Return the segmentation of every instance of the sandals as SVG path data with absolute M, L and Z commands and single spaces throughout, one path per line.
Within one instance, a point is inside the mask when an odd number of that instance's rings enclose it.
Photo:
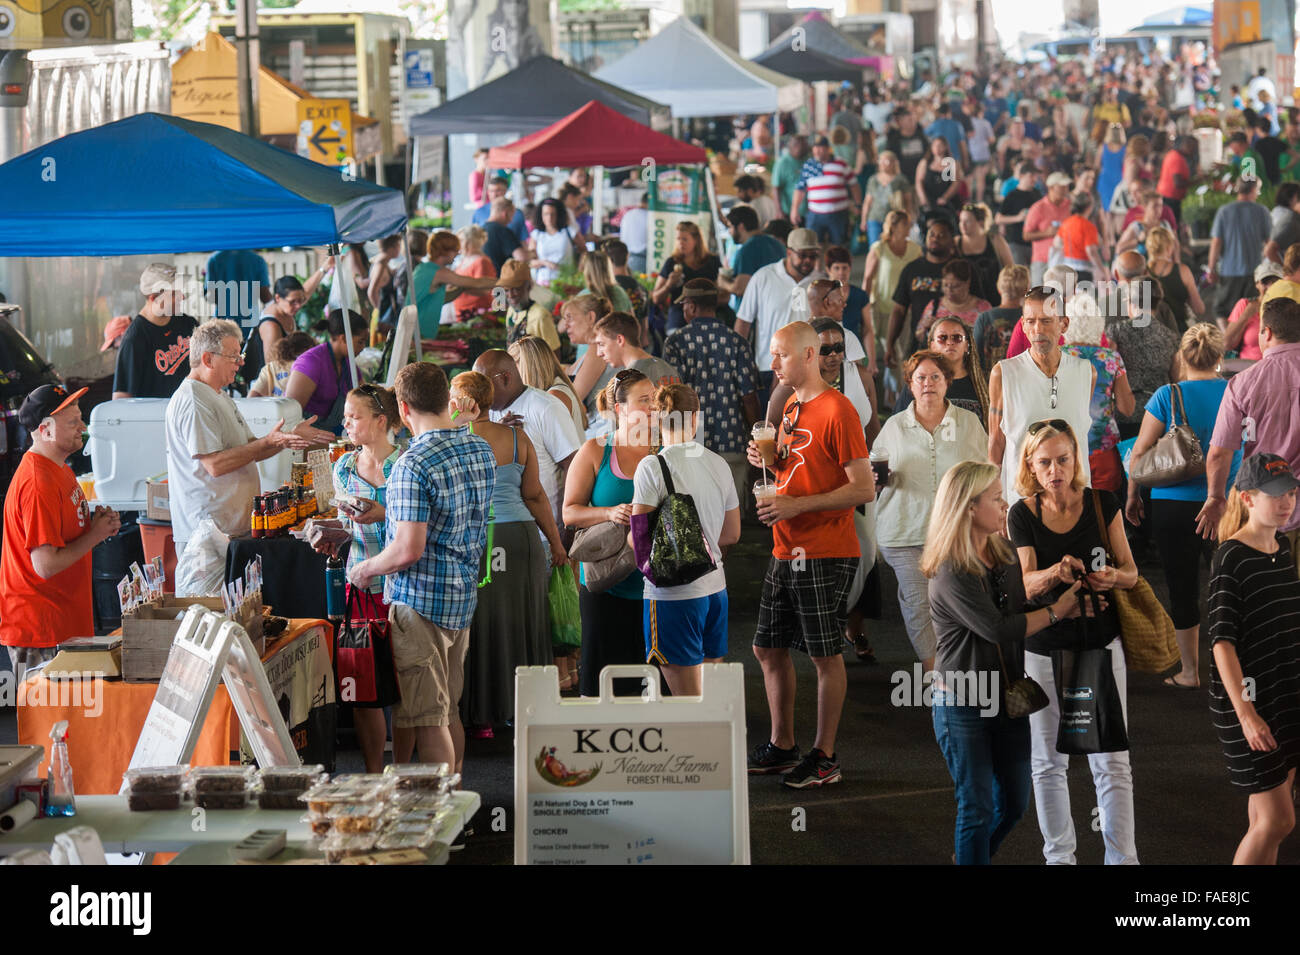
M 878 662 L 868 639 L 865 634 L 858 634 L 850 638 L 846 636 L 846 641 L 852 643 L 857 658 L 859 662 L 869 665 L 873 665 Z
M 1181 674 L 1175 674 L 1162 680 L 1164 686 L 1184 690 L 1195 690 L 1200 688 L 1199 682 L 1190 684 L 1179 682 L 1178 677 Z

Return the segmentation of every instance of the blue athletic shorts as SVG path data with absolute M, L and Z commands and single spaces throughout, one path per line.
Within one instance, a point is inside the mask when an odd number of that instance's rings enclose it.
M 727 650 L 728 600 L 726 590 L 708 596 L 679 600 L 644 600 L 644 628 L 646 644 L 647 662 L 685 666 L 700 665 L 705 659 L 723 658 Z

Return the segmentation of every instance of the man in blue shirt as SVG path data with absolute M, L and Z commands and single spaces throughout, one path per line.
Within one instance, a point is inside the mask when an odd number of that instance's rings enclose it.
M 262 306 L 272 300 L 272 285 L 265 259 L 255 251 L 230 250 L 215 253 L 208 259 L 205 276 L 205 295 L 213 302 L 213 317 L 232 320 L 246 331 L 254 326 Z
M 936 119 L 925 130 L 925 134 L 932 139 L 939 137 L 945 138 L 949 148 L 949 154 L 960 161 L 964 167 L 969 166 L 969 154 L 967 148 L 964 129 L 960 122 L 952 118 L 951 107 L 948 102 L 941 102 L 935 110 Z
M 472 217 L 472 224 L 482 226 L 487 222 L 491 214 L 491 208 L 494 200 L 506 197 L 509 186 L 508 181 L 501 177 L 494 177 L 487 183 L 485 204 L 476 209 Z M 526 243 L 529 237 L 529 229 L 522 212 L 516 207 L 508 227 L 515 235 L 521 244 Z
M 437 364 L 417 363 L 402 367 L 394 381 L 401 417 L 413 435 L 408 449 L 393 466 L 387 485 L 385 508 L 371 508 L 366 517 L 386 520 L 386 546 L 378 555 L 354 565 L 348 577 L 355 587 L 366 588 L 375 577 L 385 577 L 385 599 L 390 605 L 393 658 L 402 700 L 393 707 L 393 761 L 410 762 L 417 745 L 421 762 L 446 762 L 461 771 L 465 736 L 457 710 L 464 683 L 464 667 L 495 478 L 496 458 L 487 442 L 454 423 L 447 378 Z
M 723 290 L 731 293 L 730 305 L 733 310 L 739 309 L 741 299 L 752 275 L 762 267 L 784 259 L 786 252 L 784 245 L 774 237 L 760 231 L 759 219 L 754 209 L 746 205 L 738 205 L 730 209 L 726 217 L 730 225 L 729 231 L 736 246 L 729 264 L 730 276 L 719 274 L 718 286 Z

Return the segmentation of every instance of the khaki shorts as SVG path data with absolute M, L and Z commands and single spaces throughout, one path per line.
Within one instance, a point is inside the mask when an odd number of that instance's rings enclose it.
M 402 700 L 393 706 L 393 726 L 404 728 L 450 725 L 451 716 L 456 712 L 464 685 L 464 665 L 469 639 L 469 628 L 450 630 L 437 625 L 404 604 L 395 603 L 390 606 L 393 657 Z

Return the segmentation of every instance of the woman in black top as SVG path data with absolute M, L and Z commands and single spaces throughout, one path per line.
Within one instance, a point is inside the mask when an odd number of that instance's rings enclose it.
M 1213 560 L 1209 602 L 1209 625 L 1212 651 L 1210 705 L 1214 725 L 1227 759 L 1230 779 L 1249 793 L 1249 827 L 1234 855 L 1233 864 L 1276 864 L 1279 845 L 1296 823 L 1291 791 L 1300 761 L 1300 589 L 1287 536 L 1278 532 L 1292 516 L 1299 483 L 1282 457 L 1270 454 L 1254 454 L 1241 465 L 1218 532 L 1222 543 Z
M 683 326 L 685 322 L 680 304 L 674 303 L 686 281 L 697 278 L 703 278 L 716 283 L 721 266 L 721 261 L 706 248 L 700 228 L 693 222 L 686 221 L 677 224 L 675 253 L 666 259 L 651 294 L 652 301 L 666 314 L 665 334 Z
M 937 136 L 930 141 L 925 159 L 917 166 L 915 184 L 923 211 L 932 212 L 941 207 L 951 212 L 957 197 L 961 178 L 960 163 L 950 155 L 947 142 L 942 136 Z
M 1020 568 L 1009 542 L 1001 536 L 1007 512 L 997 465 L 967 460 L 949 469 L 939 486 L 920 566 L 929 581 L 929 597 L 937 644 L 932 706 L 935 733 L 955 784 L 958 807 L 955 838 L 956 864 L 986 864 L 1028 807 L 1030 787 L 1030 726 L 1026 718 L 1010 718 L 1003 709 L 1004 688 L 1023 675 L 1025 638 L 1045 630 L 1055 620 L 1079 614 L 1077 581 L 1048 609 L 1026 610 Z
M 1028 599 L 1037 603 L 1054 600 L 1082 574 L 1094 592 L 1133 588 L 1139 576 L 1124 533 L 1119 499 L 1108 492 L 1095 492 L 1085 486 L 1077 438 L 1065 420 L 1053 419 L 1030 424 L 1021 451 L 1015 490 L 1024 498 L 1011 509 L 1007 524 L 1018 553 Z M 1126 721 L 1127 715 L 1125 665 L 1117 614 L 1110 605 L 1083 629 L 1077 621 L 1061 620 L 1026 642 L 1026 674 L 1044 686 L 1051 703 L 1030 717 L 1035 798 L 1047 864 L 1074 864 L 1076 840 L 1067 784 L 1068 757 L 1055 751 L 1060 718 L 1051 651 L 1107 648 Z M 1095 754 L 1088 757 L 1097 793 L 1106 864 L 1138 864 L 1135 845 L 1132 776 L 1127 751 Z M 1103 515 L 1106 532 L 1098 525 L 1094 493 Z

